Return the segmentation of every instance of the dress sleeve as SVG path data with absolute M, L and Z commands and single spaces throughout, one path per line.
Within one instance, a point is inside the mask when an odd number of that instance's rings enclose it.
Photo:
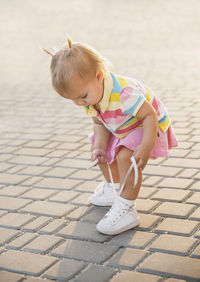
M 146 100 L 143 92 L 136 88 L 137 87 L 128 86 L 124 88 L 123 89 L 120 94 L 120 99 L 121 109 L 124 115 L 136 116 L 136 115 L 140 108 Z

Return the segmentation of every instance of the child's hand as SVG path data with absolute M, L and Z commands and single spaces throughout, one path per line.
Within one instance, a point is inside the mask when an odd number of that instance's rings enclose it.
M 97 159 L 98 159 L 98 163 L 107 163 L 106 154 L 105 150 L 101 149 L 94 149 L 92 152 L 91 160 L 93 161 Z
M 143 170 L 145 167 L 149 158 L 151 150 L 150 152 L 146 145 L 141 144 L 137 147 L 136 147 L 133 155 L 136 161 L 138 168 L 138 169 Z

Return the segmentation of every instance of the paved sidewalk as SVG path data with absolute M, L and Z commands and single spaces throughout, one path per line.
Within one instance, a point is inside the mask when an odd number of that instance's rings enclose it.
M 0 79 L 1 90 L 0 97 L 0 282 L 42 282 L 49 281 L 98 282 L 109 281 L 113 282 L 130 281 L 159 282 L 200 281 L 200 129 L 200 92 L 199 88 L 200 42 L 199 33 L 200 21 L 199 16 L 200 4 L 199 0 L 139 1 L 122 0 L 48 1 L 12 0 L 2 2 L 0 11 L 1 31 L 0 59 L 2 67 Z M 164 101 L 170 113 L 179 142 L 179 147 L 173 150 L 169 158 L 150 161 L 144 172 L 144 180 L 137 204 L 141 220 L 140 227 L 117 236 L 104 236 L 96 231 L 96 224 L 108 209 L 87 205 L 87 198 L 102 179 L 99 169 L 86 170 L 90 157 L 90 148 L 87 136 L 92 129 L 92 123 L 81 110 L 65 100 L 57 96 L 51 88 L 49 70 L 50 57 L 39 50 L 38 46 L 43 45 L 48 48 L 63 43 L 67 32 L 76 40 L 84 41 L 92 45 L 112 61 L 116 72 L 135 77 L 150 86 Z

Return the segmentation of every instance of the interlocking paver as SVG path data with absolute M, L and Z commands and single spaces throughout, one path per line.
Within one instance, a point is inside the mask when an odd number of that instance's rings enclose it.
M 200 258 L 200 245 L 198 245 L 192 253 L 192 257 Z
M 163 164 L 165 166 L 179 167 L 188 168 L 194 168 L 198 169 L 200 166 L 200 160 L 193 159 L 175 158 L 170 158 L 166 160 Z
M 166 167 L 159 167 L 159 171 L 157 168 L 157 166 L 153 165 L 149 166 L 145 166 L 147 167 L 144 169 L 144 174 L 151 175 L 155 175 L 159 176 L 168 177 L 176 176 L 182 169 L 180 168 L 174 167 L 176 168 L 168 166 L 166 170 Z
M 22 275 L 14 273 L 4 271 L 0 271 L 0 282 L 6 282 L 4 281 L 11 282 L 17 282 L 22 281 L 23 277 Z
M 36 201 L 21 209 L 22 212 L 30 213 L 31 214 L 49 216 L 56 217 L 60 217 L 65 215 L 74 209 L 75 208 L 71 205 L 67 204 L 63 204 L 51 202 L 40 201 Z
M 108 244 L 126 247 L 144 248 L 152 241 L 156 238 L 156 234 L 150 233 L 151 232 L 147 232 L 135 231 L 131 230 L 115 236 L 114 236 L 112 240 Z
M 156 214 L 163 216 L 173 217 L 178 218 L 187 218 L 189 214 L 191 214 L 195 207 L 194 205 L 178 203 L 168 202 L 163 202 L 159 207 L 155 209 L 153 213 Z
M 46 225 L 50 222 L 50 218 L 49 217 L 41 216 L 36 218 L 35 218 L 29 223 L 23 226 L 22 230 L 24 231 L 28 231 L 32 232 L 37 231 L 41 228 Z
M 22 252 L 23 251 L 8 250 L 8 251 L 0 255 L 0 269 L 5 270 L 12 271 L 25 274 L 37 276 L 39 275 L 45 270 L 56 262 L 56 259 L 52 257 L 30 253 Z
M 0 197 L 0 209 L 10 211 L 16 211 L 21 208 L 22 208 L 28 204 L 31 203 L 31 200 L 22 199 L 9 197 Z
M 184 257 L 180 256 L 167 254 L 159 253 L 154 253 L 145 260 L 145 262 L 141 264 L 141 269 L 146 272 L 161 275 L 170 275 L 173 277 L 185 279 L 198 279 L 200 276 L 199 260 L 195 258 Z
M 69 179 L 65 179 L 49 178 L 48 178 L 41 179 L 43 180 L 36 183 L 38 184 L 34 185 L 36 187 L 43 188 L 63 190 L 67 190 L 72 188 L 80 183 L 80 181 L 76 180 Z
M 80 195 L 80 193 L 73 191 L 62 191 L 57 193 L 56 194 L 56 195 L 50 197 L 49 200 L 50 201 L 61 202 L 65 203 L 72 200 L 78 196 Z
M 125 282 L 123 281 L 129 282 L 133 282 L 131 281 L 138 282 L 142 282 L 140 281 L 147 282 L 158 282 L 160 281 L 160 277 L 158 276 L 136 272 L 128 271 L 129 270 L 124 270 L 119 273 L 118 273 L 109 281 L 112 282 Z
M 187 198 L 187 203 L 191 203 L 198 204 L 199 206 L 200 202 L 200 192 L 194 192 L 192 196 L 188 199 Z
M 185 255 L 189 254 L 191 249 L 197 242 L 197 240 L 191 237 L 176 236 L 167 234 L 163 234 L 157 239 L 156 239 L 150 247 L 150 250 L 156 251 L 160 251 L 162 252 L 178 254 Z
M 23 246 L 27 244 L 35 238 L 37 237 L 37 234 L 33 233 L 24 233 L 24 234 L 11 241 L 10 243 L 6 245 L 6 248 L 15 249 L 19 249 L 23 247 Z
M 139 228 L 143 230 L 151 230 L 158 222 L 159 224 L 159 222 L 161 218 L 157 216 L 149 214 L 139 214 L 140 220 Z
M 3 245 L 4 244 L 15 237 L 21 232 L 13 230 L 12 230 L 4 228 L 1 228 L 0 226 L 0 235 L 1 233 L 0 240 L 0 245 Z
M 172 234 L 183 235 L 188 236 L 198 227 L 199 223 L 191 220 L 190 221 L 186 220 L 170 218 L 167 218 L 163 221 L 156 227 L 156 231 L 161 232 L 168 232 Z
M 158 185 L 158 187 L 170 188 L 174 188 L 187 189 L 192 184 L 193 180 L 189 179 L 173 178 L 165 178 L 165 179 L 161 181 Z
M 57 235 L 60 236 L 67 238 L 72 238 L 90 240 L 98 242 L 103 242 L 109 239 L 111 237 L 108 235 L 104 235 L 100 233 L 96 230 L 96 225 L 94 224 L 89 223 L 85 222 L 78 222 L 72 221 L 74 222 L 71 222 L 65 227 L 58 232 Z
M 24 251 L 39 253 L 43 254 L 44 253 L 48 252 L 51 249 L 57 245 L 62 241 L 62 239 L 54 236 L 46 235 L 42 235 L 36 238 L 31 242 L 25 245 L 23 248 Z
M 51 196 L 52 195 L 53 195 L 58 192 L 55 189 L 55 191 L 44 189 L 33 188 L 22 195 L 21 198 L 27 199 L 38 200 L 44 200 Z
M 53 279 L 57 279 L 57 281 L 66 281 L 72 278 L 84 268 L 87 264 L 80 261 L 78 261 L 70 259 L 63 259 L 63 260 L 59 262 L 46 271 L 43 276 L 45 278 Z
M 152 197 L 152 199 L 160 200 L 175 201 L 180 202 L 186 200 L 191 194 L 191 192 L 186 190 L 174 189 L 163 188 L 157 191 Z
M 25 180 L 29 178 L 30 177 L 25 176 L 21 176 L 16 174 L 15 175 L 3 173 L 0 173 L 0 184 L 12 184 L 16 185 L 21 183 L 25 181 Z
M 103 262 L 118 250 L 118 247 L 98 243 L 83 241 L 73 240 L 69 239 L 69 240 L 54 250 L 53 249 L 52 255 L 59 257 L 69 258 L 81 260 L 88 262 L 99 263 Z
M 199 208 L 194 211 L 195 212 L 190 215 L 190 219 L 195 220 L 200 220 L 200 208 Z
M 13 228 L 17 229 L 21 227 L 32 220 L 34 217 L 32 215 L 15 213 L 9 213 L 0 218 L 0 226 L 6 227 Z
M 158 206 L 159 202 L 160 201 L 156 201 L 147 199 L 137 199 L 136 202 L 137 210 L 140 212 L 145 212 L 149 213 L 150 212 Z
M 200 181 L 196 181 L 190 188 L 190 190 L 195 190 L 193 191 L 197 190 L 195 191 L 200 191 Z
M 92 265 L 84 271 L 73 280 L 73 282 L 85 282 L 92 281 L 99 282 L 106 281 L 110 281 L 110 278 L 116 273 L 116 269 L 103 266 L 99 265 Z
M 108 266 L 112 266 L 124 269 L 132 269 L 142 261 L 147 254 L 147 252 L 143 250 L 139 250 L 130 248 L 121 248 L 107 263 Z
M 0 190 L 0 196 L 13 196 L 13 197 L 21 195 L 30 189 L 30 187 L 18 186 L 7 186 Z

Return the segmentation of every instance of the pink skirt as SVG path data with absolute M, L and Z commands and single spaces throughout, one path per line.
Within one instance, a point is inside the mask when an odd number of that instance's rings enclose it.
M 118 152 L 122 146 L 126 147 L 131 150 L 134 151 L 137 146 L 141 143 L 142 137 L 142 133 L 143 129 L 141 128 L 137 128 L 131 132 L 125 137 L 121 139 L 116 137 L 113 135 L 111 135 L 106 152 L 106 156 L 109 164 L 111 164 L 114 160 Z M 158 130 L 158 134 L 155 145 L 151 152 L 150 157 L 150 158 L 155 159 L 159 157 L 168 157 L 169 155 L 169 150 L 178 145 L 178 142 L 171 126 L 170 126 L 166 132 L 164 132 L 159 129 Z M 92 144 L 94 144 L 94 135 L 92 132 L 89 136 L 89 138 Z

